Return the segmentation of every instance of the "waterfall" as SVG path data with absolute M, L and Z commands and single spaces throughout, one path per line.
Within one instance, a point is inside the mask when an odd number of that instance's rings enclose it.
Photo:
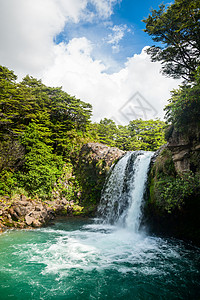
M 149 165 L 153 152 L 139 151 L 135 151 L 126 153 L 111 170 L 108 176 L 104 189 L 103 189 L 99 207 L 98 208 L 98 214 L 102 219 L 102 223 L 108 223 L 117 225 L 121 227 L 125 227 L 137 232 L 139 228 L 141 216 L 141 206 L 143 198 Z

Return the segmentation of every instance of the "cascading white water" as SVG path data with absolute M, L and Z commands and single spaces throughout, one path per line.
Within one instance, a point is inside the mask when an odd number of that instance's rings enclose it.
M 106 185 L 103 192 L 98 210 L 99 215 L 103 218 L 103 223 L 108 223 L 115 224 L 119 226 L 128 228 L 132 230 L 133 232 L 137 232 L 139 228 L 141 215 L 141 206 L 146 184 L 147 176 L 148 169 L 153 152 L 139 151 L 132 152 L 128 152 L 124 157 L 123 156 L 110 172 Z

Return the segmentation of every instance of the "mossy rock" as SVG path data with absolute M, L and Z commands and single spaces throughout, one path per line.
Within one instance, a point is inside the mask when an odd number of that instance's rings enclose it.
M 144 216 L 145 222 L 149 224 L 151 229 L 155 232 L 168 235 L 172 235 L 179 238 L 191 240 L 200 246 L 200 235 L 198 236 L 200 226 L 199 222 L 200 200 L 200 172 L 195 173 L 191 171 L 185 172 L 181 174 L 176 173 L 172 157 L 172 152 L 166 147 L 158 156 L 149 173 L 148 194 L 147 200 L 144 207 Z M 193 160 L 199 168 L 199 152 L 193 154 Z

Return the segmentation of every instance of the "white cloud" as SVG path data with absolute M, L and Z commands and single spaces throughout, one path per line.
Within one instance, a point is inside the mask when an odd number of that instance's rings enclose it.
M 97 11 L 98 11 L 98 13 L 101 17 L 108 18 L 113 12 L 113 6 L 117 3 L 119 3 L 123 0 L 90 0 L 91 3 L 95 6 Z
M 108 35 L 108 37 L 104 40 L 106 40 L 108 44 L 112 44 L 112 49 L 114 53 L 118 53 L 120 49 L 119 47 L 119 43 L 122 39 L 124 37 L 126 30 L 128 33 L 129 29 L 128 30 L 127 25 L 115 25 L 115 26 L 111 28 L 112 32 L 112 33 Z
M 0 64 L 3 64 L 18 71 L 22 76 L 25 72 L 35 75 L 51 63 L 54 58 L 53 55 L 54 39 L 64 28 L 66 22 L 73 22 L 77 23 L 82 19 L 92 20 L 94 18 L 102 18 L 104 19 L 112 14 L 112 9 L 117 0 L 105 0 L 101 1 L 97 0 L 34 0 L 0 0 L 0 39 L 1 43 L 0 54 Z M 88 9 L 88 4 L 92 5 L 93 8 Z
M 117 0 L 33 0 L 0 0 L 0 38 L 1 42 L 0 55 L 0 64 L 5 65 L 14 70 L 18 75 L 23 76 L 27 74 L 43 79 L 45 83 L 54 86 L 62 86 L 66 92 L 92 104 L 94 109 L 94 120 L 100 120 L 101 118 L 115 116 L 120 122 L 124 122 L 119 110 L 122 106 L 134 93 L 138 92 L 158 110 L 158 117 L 163 115 L 162 109 L 169 97 L 169 91 L 178 84 L 172 79 L 167 79 L 159 73 L 160 63 L 151 63 L 149 58 L 143 50 L 140 55 L 135 55 L 127 60 L 125 65 L 119 72 L 112 74 L 106 74 L 106 70 L 111 66 L 105 64 L 105 62 L 98 60 L 93 57 L 93 50 L 94 46 L 89 40 L 84 37 L 80 38 L 73 38 L 68 44 L 62 43 L 56 45 L 53 41 L 55 37 L 64 29 L 66 22 L 79 22 L 80 20 L 88 19 L 92 20 L 95 16 L 104 20 L 112 14 L 113 5 L 121 1 Z M 113 33 L 110 37 L 109 41 L 113 47 L 113 51 L 118 51 L 118 43 L 123 37 L 126 27 L 114 26 Z M 94 5 L 92 10 L 90 5 Z
M 27 70 L 35 72 L 39 69 L 44 68 L 51 60 L 51 50 L 53 45 L 52 41 L 54 36 L 61 31 L 65 23 L 65 19 L 53 0 L 42 0 L 44 1 L 36 0 L 33 1 L 29 0 L 17 0 L 19 1 L 11 0 L 0 0 L 0 38 L 1 42 L 0 55 L 0 62 L 12 67 L 16 70 L 21 70 L 19 71 Z
M 124 37 L 124 33 L 126 29 L 127 31 L 127 26 L 125 25 L 116 25 L 112 28 L 113 34 L 109 34 L 108 37 L 108 43 L 111 44 L 118 44 L 120 40 Z
M 144 49 L 139 55 L 135 55 L 127 60 L 126 66 L 118 72 L 113 74 L 105 74 L 106 67 L 101 61 L 92 59 L 91 55 L 92 49 L 92 44 L 85 38 L 77 38 L 70 41 L 68 45 L 62 44 L 54 46 L 55 61 L 46 71 L 43 75 L 43 80 L 47 85 L 62 86 L 70 94 L 89 102 L 93 105 L 93 120 L 98 121 L 102 118 L 106 117 L 110 118 L 112 117 L 120 123 L 128 122 L 129 120 L 134 119 L 134 115 L 127 115 L 125 119 L 120 112 L 121 107 L 138 91 L 150 105 L 154 107 L 157 112 L 156 115 L 154 110 L 150 111 L 147 116 L 149 118 L 156 117 L 163 118 L 163 107 L 167 104 L 167 100 L 170 95 L 170 90 L 177 86 L 179 82 L 172 79 L 167 79 L 160 74 L 160 64 L 151 62 Z M 137 115 L 143 117 L 142 110 L 137 111 Z M 137 103 L 131 103 L 132 109 L 136 111 L 134 107 Z M 146 106 L 145 102 L 142 106 Z

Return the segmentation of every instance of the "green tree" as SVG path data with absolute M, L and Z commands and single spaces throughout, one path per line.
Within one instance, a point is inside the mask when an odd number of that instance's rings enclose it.
M 161 145 L 165 144 L 164 131 L 165 122 L 158 120 L 147 120 L 145 121 L 140 119 L 138 120 L 134 120 L 129 123 L 128 127 L 131 133 L 132 138 L 133 140 L 137 139 L 136 140 L 133 144 L 133 146 L 135 142 L 135 148 L 137 148 L 132 150 L 139 150 L 154 151 L 158 149 Z
M 122 150 L 127 151 L 131 150 L 133 149 L 131 144 L 130 139 L 131 137 L 130 132 L 127 126 L 118 125 L 118 130 L 116 136 L 115 146 Z
M 159 120 L 149 120 L 145 121 L 141 119 L 131 121 L 128 125 L 124 126 L 120 125 L 117 126 L 113 120 L 107 119 L 106 118 L 95 124 L 95 128 L 97 132 L 98 143 L 99 142 L 106 144 L 109 146 L 113 146 L 125 151 L 146 150 L 153 151 L 157 150 L 161 145 L 165 144 L 164 129 L 165 123 Z
M 28 76 L 26 76 L 23 80 L 21 84 L 29 88 L 32 95 L 39 107 L 35 112 L 34 122 L 42 123 L 43 124 L 50 129 L 52 133 L 51 137 L 54 149 L 58 152 L 63 155 L 68 155 L 71 149 L 72 144 L 72 140 L 76 137 L 81 135 L 86 132 L 88 127 L 90 123 L 90 119 L 92 111 L 92 106 L 89 104 L 82 101 L 71 96 L 65 92 L 60 88 L 53 88 L 45 86 L 41 81 Z
M 164 4 L 160 5 L 158 10 L 152 10 L 150 15 L 142 21 L 146 23 L 146 28 L 144 31 L 150 35 L 155 42 L 159 43 L 158 46 L 153 46 L 147 49 L 147 53 L 150 54 L 152 61 L 161 61 L 162 65 L 162 73 L 173 78 L 178 78 L 182 77 L 186 80 L 194 80 L 194 75 L 197 68 L 200 64 L 200 0 L 175 0 L 174 3 L 167 7 Z
M 40 80 L 27 76 L 19 83 L 15 83 L 16 77 L 13 72 L 1 66 L 0 73 L 0 94 L 1 98 L 0 105 L 0 126 L 1 124 L 0 135 L 0 139 L 6 139 L 11 135 L 17 139 L 19 135 L 23 133 L 26 128 L 32 121 L 45 127 L 51 132 L 51 144 L 55 151 L 65 155 L 69 155 L 70 142 L 74 137 L 82 135 L 87 131 L 90 121 L 92 106 L 89 104 L 69 95 L 60 88 L 53 88 L 45 86 Z
M 68 162 L 75 160 L 82 144 L 89 141 L 88 127 L 90 127 L 91 105 L 69 95 L 60 88 L 54 88 L 45 86 L 41 81 L 27 75 L 20 83 L 16 82 L 17 76 L 5 67 L 0 66 L 0 171 L 0 175 L 5 184 L 0 187 L 2 194 L 4 189 L 7 194 L 16 182 L 16 175 L 18 179 L 18 184 L 32 194 L 36 193 L 42 197 L 46 195 L 50 195 L 53 186 L 61 172 L 63 161 Z
M 18 92 L 16 86 L 17 88 L 16 82 L 17 76 L 15 76 L 13 71 L 8 70 L 6 67 L 0 66 L 0 140 L 5 139 L 5 140 L 9 137 L 6 135 L 11 134 L 10 128 L 16 113 L 15 111 L 12 111 L 13 103 L 14 99 L 17 95 Z
M 117 135 L 118 129 L 114 121 L 110 119 L 105 118 L 101 120 L 97 127 L 97 133 L 99 138 L 99 142 L 107 145 L 113 147 L 115 146 L 115 142 Z
M 53 148 L 45 143 L 44 140 L 43 135 L 41 135 L 41 129 L 38 125 L 34 123 L 30 123 L 23 135 L 22 134 L 21 141 L 22 145 L 24 145 L 25 149 L 25 154 L 24 159 L 25 161 L 18 174 L 18 180 L 21 186 L 25 188 L 31 195 L 37 195 L 42 198 L 50 197 L 53 186 L 61 175 L 64 163 L 61 157 L 53 153 Z
M 179 131 L 184 130 L 189 126 L 194 124 L 199 123 L 200 109 L 200 68 L 198 68 L 198 71 L 195 77 L 195 81 L 193 85 L 182 85 L 179 89 L 172 91 L 172 96 L 169 100 L 169 104 L 165 108 L 166 113 L 165 117 L 168 123 L 171 123 L 179 129 Z

